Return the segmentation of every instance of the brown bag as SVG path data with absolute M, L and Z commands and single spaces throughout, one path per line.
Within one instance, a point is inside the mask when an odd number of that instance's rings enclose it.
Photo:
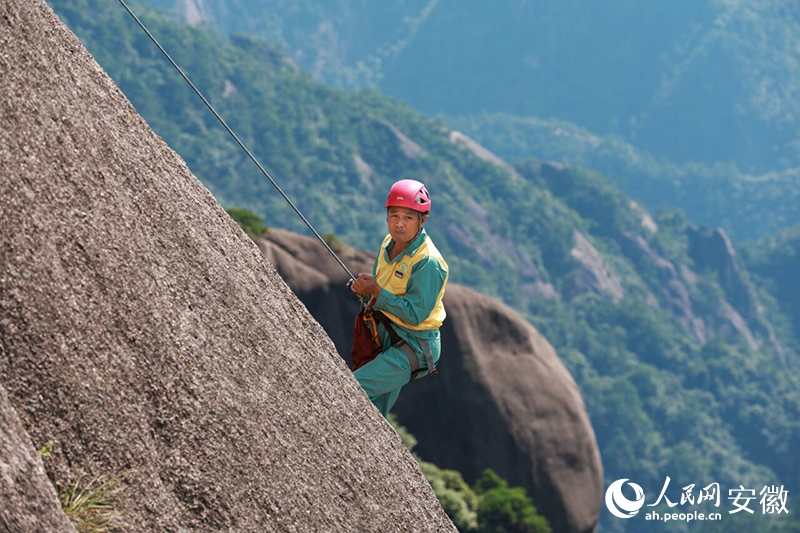
M 377 323 L 372 308 L 368 306 L 362 308 L 356 318 L 353 333 L 353 344 L 351 350 L 351 361 L 353 365 L 353 371 L 373 360 L 380 352 L 382 348 L 381 342 L 377 330 Z

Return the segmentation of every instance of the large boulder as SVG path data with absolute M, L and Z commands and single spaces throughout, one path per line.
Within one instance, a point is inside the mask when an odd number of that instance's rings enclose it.
M 9 395 L 0 397 L 2 521 L 13 531 L 30 531 L 31 516 L 66 531 L 53 507 L 53 486 L 45 486 L 34 452 L 50 440 L 55 444 L 46 469 L 56 482 L 123 476 L 117 503 L 123 526 L 136 531 L 455 531 L 411 454 L 363 393 L 325 333 L 258 250 L 172 150 L 155 135 L 85 49 L 42 0 L 0 1 L 0 302 L 0 382 Z M 11 491 L 6 475 L 18 480 L 22 472 L 32 473 L 23 498 L 4 499 Z
M 602 466 L 595 436 L 578 387 L 550 344 L 533 326 L 509 307 L 459 284 L 449 283 L 444 299 L 448 316 L 442 328 L 442 353 L 439 376 L 411 382 L 400 395 L 394 410 L 400 421 L 420 440 L 416 450 L 422 458 L 443 467 L 460 471 L 471 482 L 486 468 L 492 468 L 513 485 L 525 486 L 540 511 L 558 532 L 587 532 L 595 530 L 603 494 Z M 262 251 L 330 335 L 343 357 L 347 360 L 352 340 L 353 319 L 360 306 L 355 296 L 344 288 L 349 276 L 318 240 L 278 229 L 273 229 L 256 241 Z M 335 251 L 352 273 L 370 272 L 375 255 L 343 246 Z

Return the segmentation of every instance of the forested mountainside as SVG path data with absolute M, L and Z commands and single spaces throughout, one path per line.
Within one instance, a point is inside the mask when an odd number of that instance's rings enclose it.
M 331 83 L 363 86 L 370 83 L 386 93 L 400 97 L 425 113 L 472 114 L 483 112 L 504 112 L 519 116 L 553 117 L 580 125 L 600 134 L 615 133 L 657 155 L 680 163 L 733 161 L 746 168 L 769 170 L 784 159 L 794 165 L 800 161 L 796 150 L 798 111 L 798 11 L 796 6 L 776 1 L 690 1 L 638 4 L 620 0 L 599 3 L 588 0 L 555 3 L 542 0 L 514 0 L 493 5 L 477 0 L 398 0 L 376 3 L 354 0 L 332 3 L 319 0 L 302 2 L 207 0 L 149 0 L 155 5 L 180 10 L 189 22 L 208 22 L 226 33 L 245 32 L 278 43 L 305 68 Z
M 448 121 L 508 161 L 536 157 L 601 171 L 642 204 L 654 209 L 661 203 L 685 210 L 695 223 L 724 227 L 734 240 L 753 239 L 800 222 L 795 183 L 798 172 L 797 134 L 798 106 L 798 11 L 783 1 L 678 1 L 665 4 L 632 4 L 624 0 L 559 2 L 516 0 L 491 5 L 478 1 L 428 0 L 372 2 L 349 0 L 334 3 L 309 0 L 302 2 L 207 0 L 148 0 L 151 4 L 175 10 L 190 23 L 211 25 L 226 34 L 243 33 L 278 43 L 300 66 L 328 84 L 345 87 L 374 87 L 407 101 L 420 111 L 448 116 Z
M 797 282 L 798 273 L 800 273 L 800 224 L 780 232 L 775 235 L 768 236 L 743 248 L 743 260 L 748 269 L 772 300 L 778 306 L 787 314 L 794 332 L 800 332 L 800 286 Z
M 773 483 L 797 488 L 800 403 L 797 380 L 798 357 L 789 319 L 758 278 L 751 277 L 725 232 L 702 229 L 676 211 L 648 212 L 597 173 L 531 159 L 512 168 L 442 121 L 421 115 L 407 105 L 373 91 L 351 93 L 322 86 L 270 44 L 251 37 L 230 38 L 178 24 L 169 17 L 137 5 L 148 26 L 321 233 L 335 233 L 341 241 L 362 249 L 373 250 L 382 236 L 385 222 L 381 206 L 389 184 L 399 177 L 416 177 L 428 183 L 435 200 L 428 227 L 451 266 L 453 280 L 505 301 L 529 319 L 553 345 L 581 388 L 600 445 L 606 483 L 626 477 L 639 483 L 648 495 L 657 495 L 669 475 L 671 501 L 680 500 L 680 486 L 717 482 L 723 487 L 760 486 Z M 119 6 L 94 0 L 51 0 L 50 4 L 81 39 L 151 125 L 172 146 L 225 206 L 246 208 L 264 218 L 264 224 L 308 233 L 300 220 L 235 145 Z M 602 531 L 635 531 L 638 523 L 601 515 Z M 753 523 L 767 524 L 769 517 L 759 516 L 740 531 L 753 531 Z M 664 530 L 679 531 L 685 526 L 677 523 Z
M 637 201 L 654 210 L 664 207 L 683 210 L 694 223 L 710 227 L 722 227 L 737 242 L 754 240 L 800 223 L 800 166 L 756 174 L 744 171 L 730 161 L 708 164 L 694 163 L 680 164 L 660 159 L 616 135 L 597 135 L 584 128 L 559 120 L 545 120 L 532 117 L 518 117 L 507 114 L 483 114 L 476 116 L 447 116 L 447 122 L 508 161 L 520 161 L 532 155 L 601 172 Z

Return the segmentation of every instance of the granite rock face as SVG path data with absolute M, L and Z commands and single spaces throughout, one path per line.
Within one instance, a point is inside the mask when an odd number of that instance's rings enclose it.
M 30 439 L 15 411 L 11 406 L 4 388 L 0 385 L 0 503 L 0 530 L 12 532 L 19 531 L 46 531 L 72 533 L 76 531 L 74 526 L 63 512 L 60 507 L 54 487 L 46 475 L 41 458 L 33 447 Z
M 558 532 L 591 532 L 596 526 L 603 495 L 602 465 L 593 429 L 581 395 L 573 379 L 548 341 L 513 309 L 465 287 L 450 282 L 445 295 L 447 318 L 442 328 L 442 353 L 438 377 L 418 379 L 405 387 L 393 411 L 419 441 L 415 450 L 421 457 L 442 467 L 460 471 L 470 483 L 486 468 L 491 468 L 514 485 L 525 487 L 539 510 Z M 352 339 L 353 319 L 360 306 L 355 296 L 344 288 L 349 276 L 317 240 L 274 228 L 256 242 L 264 254 L 330 335 L 343 357 L 348 360 Z M 371 272 L 374 255 L 346 247 L 336 252 L 352 273 Z
M 157 137 L 71 32 L 57 18 L 43 0 L 0 1 L 0 347 L 0 383 L 8 394 L 2 396 L 0 487 L 3 497 L 22 491 L 27 497 L 3 500 L 1 519 L 10 531 L 26 531 L 31 519 L 53 524 L 53 530 L 70 530 L 53 507 L 54 489 L 46 484 L 35 451 L 52 439 L 54 444 L 47 471 L 57 480 L 124 476 L 117 503 L 123 526 L 135 531 L 455 531 L 410 453 L 364 395 L 329 338 L 256 247 L 168 146 Z M 31 473 L 25 486 L 9 484 L 24 471 Z

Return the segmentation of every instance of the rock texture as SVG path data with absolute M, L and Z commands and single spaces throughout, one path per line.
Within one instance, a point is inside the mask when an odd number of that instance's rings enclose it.
M 571 255 L 581 267 L 576 273 L 574 285 L 571 291 L 573 297 L 588 292 L 593 292 L 607 296 L 615 302 L 621 300 L 625 294 L 620 282 L 615 275 L 613 271 L 605 261 L 600 253 L 583 234 L 575 229 L 574 234 L 574 246 L 571 251 Z
M 562 533 L 594 531 L 603 495 L 602 467 L 594 433 L 577 386 L 546 339 L 510 307 L 451 282 L 444 297 L 448 316 L 442 328 L 443 348 L 439 376 L 412 382 L 402 392 L 394 410 L 400 420 L 420 441 L 415 450 L 425 459 L 441 467 L 459 470 L 472 483 L 485 468 L 492 468 L 513 485 L 526 487 L 540 512 L 548 518 L 555 531 Z M 275 228 L 257 242 L 262 251 L 323 326 L 344 356 L 349 358 L 353 319 L 360 306 L 354 296 L 344 289 L 348 276 L 318 241 Z M 371 271 L 374 255 L 346 248 L 338 253 L 353 273 Z
M 54 487 L 46 476 L 41 458 L 35 450 L 16 413 L 9 403 L 5 389 L 0 385 L 0 503 L 0 531 L 13 532 L 17 531 L 24 532 L 42 531 L 55 532 L 76 532 L 75 527 L 61 510 Z
M 253 244 L 180 160 L 150 129 L 80 43 L 42 0 L 0 1 L 0 285 L 0 381 L 9 395 L 3 397 L 1 427 L 4 498 L 15 469 L 31 472 L 27 499 L 2 500 L 2 518 L 12 531 L 26 531 L 31 516 L 68 531 L 52 508 L 53 490 L 45 486 L 33 451 L 52 439 L 55 444 L 47 469 L 62 482 L 82 476 L 105 478 L 125 474 L 118 506 L 130 531 L 455 531 L 412 456 L 364 395 L 328 337 Z M 31 438 L 27 440 L 14 421 L 15 413 Z M 10 475 L 4 464 L 14 460 Z
M 621 231 L 618 242 L 623 253 L 637 265 L 650 266 L 656 270 L 661 286 L 659 296 L 664 307 L 675 317 L 677 321 L 701 343 L 705 343 L 707 339 L 706 326 L 702 319 L 695 314 L 690 297 L 690 291 L 684 278 L 695 281 L 696 275 L 685 268 L 681 273 L 674 264 L 658 254 L 641 235 L 626 231 Z M 658 302 L 654 301 L 651 305 L 658 306 Z
M 715 272 L 720 283 L 725 292 L 727 303 L 718 311 L 719 329 L 726 338 L 734 338 L 738 335 L 747 342 L 751 349 L 758 349 L 759 343 L 756 338 L 765 339 L 772 351 L 786 364 L 785 350 L 778 340 L 773 327 L 763 316 L 763 306 L 755 290 L 740 267 L 735 249 L 725 231 L 720 228 L 710 231 L 703 228 L 697 229 L 689 227 L 686 231 L 689 243 L 689 254 L 700 271 L 707 269 Z
M 732 306 L 741 312 L 746 312 L 753 308 L 755 300 L 754 292 L 747 282 L 738 263 L 734 247 L 724 230 L 718 228 L 712 232 L 702 229 L 696 229 L 689 227 L 687 231 L 689 246 L 689 254 L 699 268 L 706 268 L 717 272 L 720 283 L 726 292 L 726 297 Z

